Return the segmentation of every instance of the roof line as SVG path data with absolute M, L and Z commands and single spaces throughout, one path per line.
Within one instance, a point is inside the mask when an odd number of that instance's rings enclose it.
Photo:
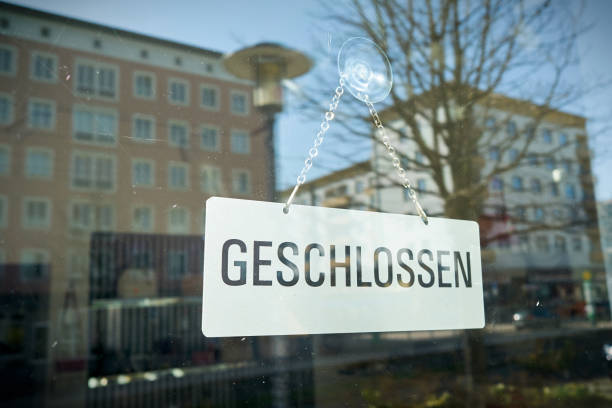
M 114 35 L 118 34 L 138 40 L 157 43 L 161 45 L 173 47 L 196 53 L 202 53 L 208 56 L 219 58 L 223 56 L 222 52 L 217 51 L 186 44 L 171 40 L 152 36 L 97 23 L 87 21 L 75 18 L 14 4 L 0 1 L 0 8 L 3 10 L 16 12 L 34 17 L 38 17 L 56 21 L 65 24 L 70 24 L 100 31 Z

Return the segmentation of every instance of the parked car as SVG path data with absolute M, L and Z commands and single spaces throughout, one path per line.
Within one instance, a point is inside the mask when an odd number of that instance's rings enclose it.
M 514 327 L 518 330 L 526 328 L 556 327 L 560 327 L 560 318 L 558 314 L 545 307 L 538 306 L 533 308 L 520 310 L 513 314 L 513 321 Z

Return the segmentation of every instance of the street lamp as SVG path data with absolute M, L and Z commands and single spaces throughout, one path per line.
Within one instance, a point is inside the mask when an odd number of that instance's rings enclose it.
M 253 105 L 265 116 L 268 133 L 266 139 L 266 147 L 270 156 L 268 163 L 268 175 L 271 185 L 268 199 L 275 202 L 276 190 L 276 179 L 275 138 L 274 133 L 275 115 L 283 110 L 283 97 L 281 81 L 287 78 L 293 78 L 304 74 L 312 68 L 312 61 L 304 54 L 296 50 L 288 48 L 276 43 L 265 42 L 239 50 L 225 57 L 223 62 L 226 69 L 234 76 L 256 82 L 253 94 Z

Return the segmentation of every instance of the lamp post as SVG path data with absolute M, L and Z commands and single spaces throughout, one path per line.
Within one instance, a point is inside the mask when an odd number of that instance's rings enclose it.
M 309 71 L 312 66 L 312 61 L 304 54 L 276 43 L 265 42 L 239 50 L 225 57 L 223 62 L 226 69 L 232 74 L 237 77 L 255 82 L 255 87 L 253 91 L 253 106 L 265 116 L 267 132 L 265 144 L 269 155 L 267 174 L 271 186 L 268 197 L 271 202 L 276 200 L 276 168 L 274 127 L 276 114 L 283 110 L 283 95 L 281 82 L 283 79 L 298 77 Z
M 256 82 L 253 92 L 253 106 L 265 116 L 267 132 L 265 144 L 269 155 L 267 174 L 270 185 L 268 196 L 268 201 L 276 201 L 276 167 L 274 127 L 276 114 L 283 110 L 283 96 L 281 80 L 288 78 L 295 78 L 308 72 L 312 66 L 312 61 L 304 54 L 276 43 L 270 43 L 266 42 L 242 49 L 225 57 L 223 62 L 226 69 L 234 76 Z M 276 361 L 276 374 L 272 379 L 272 407 L 284 407 L 289 405 L 289 377 L 285 366 L 289 351 L 287 338 L 275 335 L 272 339 L 272 353 Z M 257 337 L 252 344 L 257 348 Z

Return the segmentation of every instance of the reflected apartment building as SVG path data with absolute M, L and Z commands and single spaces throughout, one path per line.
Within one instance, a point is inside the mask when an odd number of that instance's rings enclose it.
M 585 277 L 592 280 L 590 298 L 599 317 L 609 319 L 606 284 L 601 251 L 585 117 L 551 109 L 542 117 L 537 105 L 494 93 L 475 110 L 481 129 L 493 142 L 473 160 L 484 159 L 482 173 L 487 175 L 494 166 L 519 162 L 508 170 L 492 178 L 479 219 L 483 260 L 483 274 L 487 323 L 509 323 L 516 310 L 536 305 L 539 299 L 564 318 L 584 317 L 587 309 L 583 290 Z M 374 143 L 369 159 L 305 183 L 294 203 L 395 213 L 417 214 L 407 192 L 401 185 L 384 146 L 380 143 Z M 381 114 L 409 178 L 419 195 L 419 199 L 430 216 L 443 216 L 445 204 L 439 194 L 427 159 L 411 135 L 411 130 L 392 108 Z M 418 117 L 417 122 L 426 144 L 432 148 L 432 132 L 428 121 Z M 528 134 L 534 136 L 526 152 L 521 152 Z M 522 133 L 514 145 L 507 145 L 503 141 Z M 446 187 L 451 186 L 450 173 L 445 171 Z M 290 189 L 281 194 L 286 198 Z
M 269 153 L 265 145 L 268 129 L 251 102 L 252 84 L 231 76 L 223 69 L 221 53 L 3 3 L 0 10 L 0 253 L 2 300 L 10 306 L 0 312 L 4 379 L 13 378 L 15 399 L 36 397 L 63 406 L 95 401 L 96 395 L 85 396 L 86 390 L 121 383 L 103 376 L 166 368 L 174 381 L 185 375 L 170 368 L 214 361 L 218 347 L 205 341 L 200 330 L 202 257 L 206 199 L 213 195 L 265 199 L 272 188 L 266 174 Z M 174 340 L 184 332 L 190 333 L 179 346 Z

